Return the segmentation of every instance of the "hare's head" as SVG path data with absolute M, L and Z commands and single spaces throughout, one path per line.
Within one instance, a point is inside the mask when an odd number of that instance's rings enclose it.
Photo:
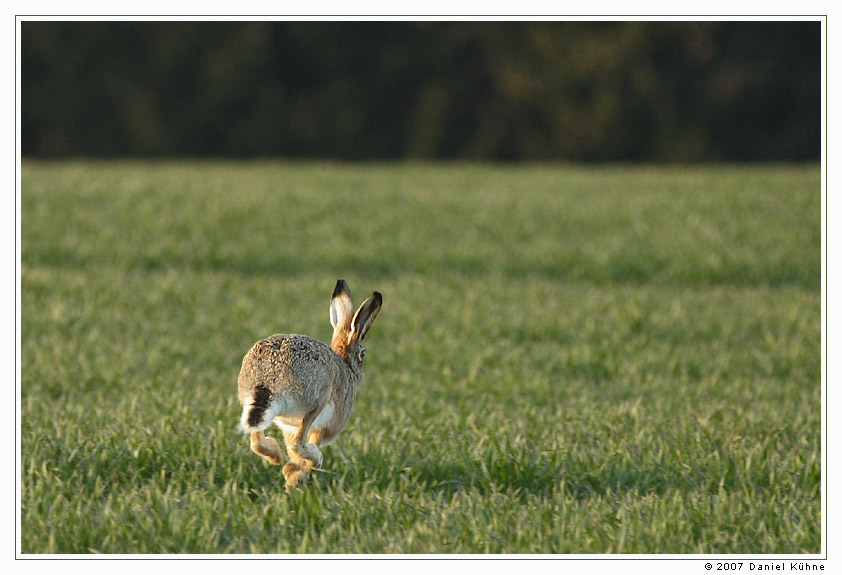
M 330 303 L 330 322 L 334 329 L 330 347 L 339 355 L 347 361 L 352 370 L 358 374 L 361 369 L 365 351 L 361 344 L 379 311 L 382 304 L 382 295 L 378 292 L 374 292 L 363 302 L 355 314 L 350 291 L 346 280 L 338 280 Z

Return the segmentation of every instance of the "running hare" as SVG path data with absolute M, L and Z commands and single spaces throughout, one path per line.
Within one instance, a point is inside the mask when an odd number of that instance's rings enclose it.
M 320 447 L 328 444 L 338 436 L 348 421 L 355 395 L 363 376 L 362 367 L 365 350 L 360 346 L 382 305 L 382 295 L 374 291 L 354 314 L 350 290 L 345 280 L 338 280 L 330 304 L 330 321 L 334 330 L 330 346 L 308 336 L 278 334 L 257 342 L 244 357 L 238 380 L 239 400 L 243 407 L 241 427 L 250 437 L 252 450 L 274 464 L 280 464 L 282 456 L 280 446 L 275 439 L 265 436 L 264 431 L 273 421 L 281 428 L 290 462 L 283 467 L 287 491 L 295 487 L 308 476 L 312 468 L 319 468 L 323 462 Z

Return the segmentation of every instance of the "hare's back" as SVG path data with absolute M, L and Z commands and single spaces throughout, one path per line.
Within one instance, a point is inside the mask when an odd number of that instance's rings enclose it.
M 300 335 L 277 334 L 256 342 L 244 358 L 238 381 L 240 396 L 249 395 L 257 386 L 266 388 L 273 393 L 286 393 L 302 391 L 317 392 L 329 386 L 339 373 L 338 356 L 324 343 L 308 336 Z

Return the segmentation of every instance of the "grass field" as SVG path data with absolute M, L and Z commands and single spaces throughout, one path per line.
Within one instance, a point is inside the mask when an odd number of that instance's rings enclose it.
M 21 553 L 486 553 L 797 554 L 821 552 L 820 174 L 818 166 L 680 168 L 168 162 L 24 162 L 22 171 L 21 354 Z M 239 431 L 236 382 L 242 356 L 256 340 L 277 332 L 298 332 L 329 340 L 328 303 L 335 280 L 347 278 L 358 304 L 373 289 L 383 292 L 384 306 L 367 339 L 366 377 L 344 435 L 324 450 L 325 466 L 304 489 L 286 496 L 280 468 L 262 462 Z

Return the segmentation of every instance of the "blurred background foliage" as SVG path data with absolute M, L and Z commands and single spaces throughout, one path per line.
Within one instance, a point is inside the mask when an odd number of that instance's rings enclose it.
M 821 33 L 819 21 L 768 21 L 420 22 L 88 21 L 24 21 L 21 25 L 21 101 L 22 155 L 33 157 L 276 157 L 358 160 L 427 159 L 677 162 L 722 161 L 818 161 L 821 148 Z

